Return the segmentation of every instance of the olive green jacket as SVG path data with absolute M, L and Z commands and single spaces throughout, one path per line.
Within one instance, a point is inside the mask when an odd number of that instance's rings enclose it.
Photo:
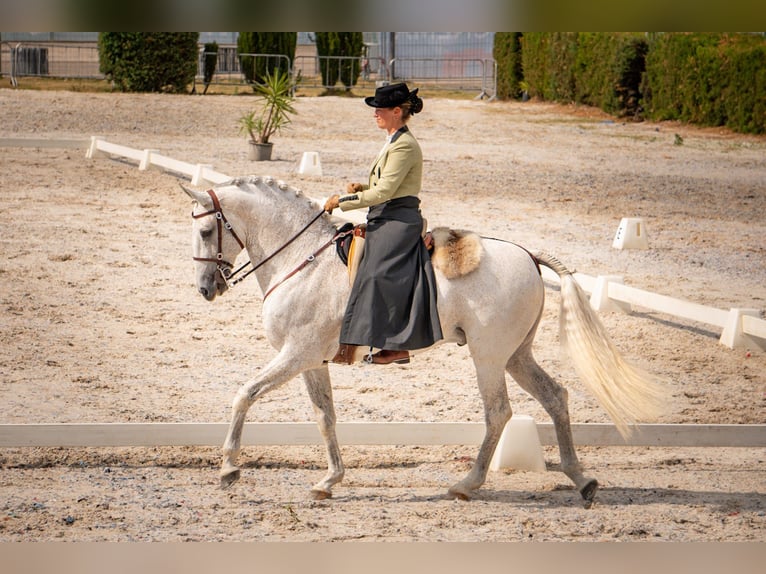
M 408 196 L 417 196 L 421 190 L 422 172 L 423 162 L 421 149 L 417 141 L 405 126 L 395 134 L 386 149 L 372 164 L 369 175 L 369 183 L 363 187 L 363 191 L 339 197 L 339 207 L 344 211 L 377 205 L 392 199 Z

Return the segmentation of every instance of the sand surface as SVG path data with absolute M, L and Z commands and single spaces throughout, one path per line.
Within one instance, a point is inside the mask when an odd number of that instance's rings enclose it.
M 321 447 L 245 447 L 242 478 L 230 491 L 217 490 L 219 448 L 0 448 L 0 541 L 480 541 L 559 540 L 763 541 L 766 524 L 766 451 L 762 448 L 580 447 L 581 462 L 603 484 L 594 507 L 586 511 L 566 477 L 557 470 L 558 449 L 545 446 L 548 472 L 494 471 L 470 503 L 445 499 L 446 489 L 469 471 L 477 447 L 344 446 L 347 475 L 331 500 L 311 501 L 307 489 L 322 476 L 326 460 Z M 3 208 L 0 212 L 0 423 L 141 422 L 227 422 L 233 393 L 274 355 L 262 332 L 258 284 L 246 282 L 210 305 L 195 291 L 190 242 L 190 203 L 174 175 L 107 158 L 85 159 L 85 148 L 1 147 Z M 425 93 L 425 110 L 410 123 L 426 157 L 422 208 L 431 225 L 471 229 L 553 253 L 569 267 L 590 275 L 620 275 L 628 285 L 719 309 L 766 308 L 766 139 L 674 124 L 626 123 L 590 109 L 538 103 L 498 103 L 441 99 Z M 274 162 L 250 162 L 236 119 L 253 102 L 250 96 L 182 96 L 43 92 L 0 89 L 0 138 L 87 139 L 93 134 L 137 149 L 155 148 L 176 159 L 207 164 L 228 175 L 273 175 L 320 199 L 360 179 L 382 143 L 370 111 L 359 98 L 299 97 L 293 126 L 275 139 Z M 601 317 L 622 353 L 667 382 L 666 423 L 765 423 L 766 357 L 754 349 L 729 349 L 719 344 L 719 329 L 638 308 L 631 313 L 604 313 Z M 339 421 L 483 421 L 483 413 L 466 349 L 446 346 L 416 356 L 410 365 L 381 368 L 331 366 Z M 609 421 L 558 353 L 558 291 L 551 284 L 535 349 L 539 362 L 569 388 L 573 423 Z M 254 405 L 248 421 L 312 421 L 313 415 L 301 381 L 297 378 Z M 650 244 L 649 250 L 613 250 L 613 238 L 622 217 L 643 217 Z M 542 407 L 508 380 L 513 410 L 547 423 Z M 323 176 L 296 173 L 303 151 L 319 151 Z

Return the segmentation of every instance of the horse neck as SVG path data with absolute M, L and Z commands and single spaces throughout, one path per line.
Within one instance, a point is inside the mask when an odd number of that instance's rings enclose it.
M 231 222 L 236 230 L 243 229 L 245 244 L 251 261 L 255 266 L 281 248 L 280 252 L 254 272 L 262 289 L 266 289 L 272 282 L 275 275 L 281 275 L 296 267 L 311 253 L 328 240 L 333 229 L 326 217 L 321 217 L 300 235 L 295 237 L 305 226 L 315 218 L 321 207 L 310 200 L 298 190 L 270 178 L 250 178 L 226 188 L 226 193 L 221 197 L 222 207 L 227 216 L 230 210 L 237 223 Z

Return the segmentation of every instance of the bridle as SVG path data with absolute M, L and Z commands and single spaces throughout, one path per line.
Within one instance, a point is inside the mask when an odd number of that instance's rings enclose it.
M 216 263 L 218 271 L 228 287 L 232 287 L 243 280 L 278 254 L 293 242 L 324 214 L 324 209 L 316 214 L 307 224 L 280 247 L 256 265 L 248 261 L 232 272 L 233 265 L 223 259 L 222 245 L 223 229 L 228 230 L 243 250 L 245 246 L 224 215 L 219 201 L 213 189 L 208 189 L 207 192 L 213 202 L 213 209 L 196 215 L 192 213 L 192 218 L 197 219 L 215 214 L 217 227 L 217 253 L 215 258 L 204 258 L 193 256 L 193 260 L 198 261 Z M 340 238 L 348 234 L 350 232 L 341 232 L 334 235 L 331 240 L 324 244 L 318 249 L 307 257 L 301 264 L 269 289 L 264 296 L 264 300 L 277 287 L 304 268 L 307 264 L 313 262 L 316 256 Z M 237 278 L 248 265 L 253 267 Z
M 244 244 L 233 229 L 223 213 L 217 196 L 213 190 L 207 190 L 213 204 L 213 209 L 199 214 L 192 213 L 192 219 L 199 219 L 211 215 L 215 215 L 217 227 L 217 253 L 215 258 L 205 258 L 193 256 L 193 261 L 212 262 L 217 264 L 218 270 L 223 278 L 228 281 L 231 276 L 231 269 L 233 265 L 223 259 L 222 245 L 224 228 L 229 231 L 238 243 L 241 249 L 245 248 Z

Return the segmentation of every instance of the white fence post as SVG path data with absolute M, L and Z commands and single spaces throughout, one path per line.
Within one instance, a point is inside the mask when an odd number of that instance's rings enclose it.
M 148 170 L 151 166 L 151 157 L 152 153 L 157 153 L 160 151 L 157 149 L 144 149 L 143 151 L 144 155 L 139 164 L 138 170 L 143 171 Z
M 203 184 L 208 181 L 204 176 L 205 174 L 205 170 L 212 170 L 213 166 L 210 164 L 197 164 L 195 168 L 194 172 L 191 178 L 191 184 L 195 186 L 199 186 Z
M 766 339 L 751 335 L 744 327 L 745 317 L 753 317 L 760 318 L 760 311 L 756 309 L 746 308 L 747 309 L 732 308 L 729 313 L 727 320 L 720 338 L 720 343 L 732 349 L 743 348 L 755 348 L 761 350 L 766 350 Z
M 91 159 L 98 156 L 99 151 L 98 142 L 102 139 L 97 136 L 91 136 L 91 142 L 89 147 L 86 153 L 86 158 Z
M 600 312 L 609 311 L 619 311 L 631 313 L 631 305 L 628 303 L 609 298 L 609 287 L 610 283 L 616 283 L 623 284 L 623 277 L 615 275 L 602 275 L 597 277 L 590 299 L 591 307 L 595 310 Z

